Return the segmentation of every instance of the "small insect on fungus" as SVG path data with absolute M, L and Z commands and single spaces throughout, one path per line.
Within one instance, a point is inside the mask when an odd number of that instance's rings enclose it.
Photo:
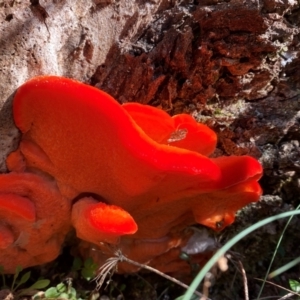
M 188 130 L 186 129 L 179 129 L 175 131 L 171 133 L 171 134 L 168 140 L 166 141 L 169 143 L 175 142 L 178 141 L 185 139 L 188 132 Z

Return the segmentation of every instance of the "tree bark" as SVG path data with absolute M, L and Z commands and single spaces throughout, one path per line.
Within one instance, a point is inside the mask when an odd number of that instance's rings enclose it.
M 298 92 L 299 80 L 293 67 L 289 68 L 295 84 L 290 88 L 286 77 L 281 80 L 280 76 L 287 65 L 294 65 L 299 53 L 297 47 L 299 40 L 299 3 L 295 1 L 226 1 L 211 0 L 201 1 L 168 1 L 164 0 L 150 1 L 66 1 L 18 1 L 8 0 L 0 3 L 1 24 L 0 29 L 0 97 L 2 105 L 19 86 L 31 77 L 42 74 L 52 74 L 70 77 L 96 86 L 105 90 L 121 102 L 135 101 L 158 106 L 174 114 L 181 112 L 193 113 L 195 117 L 220 130 L 220 150 L 228 154 L 241 154 L 247 152 L 257 157 L 263 152 L 260 148 L 268 143 L 280 140 L 294 123 L 298 108 L 296 102 L 290 101 L 287 108 L 280 100 L 294 99 Z M 9 108 L 1 112 L 8 117 L 2 117 L 1 135 L 1 170 L 5 172 L 4 157 L 11 151 L 12 137 L 16 137 L 17 130 L 12 130 Z M 281 109 L 287 112 L 282 116 L 277 115 L 275 124 L 269 110 Z M 267 98 L 271 93 L 277 99 Z

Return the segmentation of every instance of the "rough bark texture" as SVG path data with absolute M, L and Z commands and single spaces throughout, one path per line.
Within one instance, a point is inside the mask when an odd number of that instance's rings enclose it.
M 247 225 L 275 212 L 286 210 L 299 204 L 300 175 L 300 134 L 299 130 L 300 116 L 300 51 L 300 3 L 295 0 L 259 0 L 253 1 L 231 0 L 182 0 L 125 1 L 121 0 L 82 0 L 78 1 L 64 0 L 23 1 L 19 0 L 0 0 L 0 104 L 0 171 L 6 172 L 5 157 L 18 144 L 18 134 L 11 117 L 11 97 L 17 87 L 33 76 L 44 74 L 52 74 L 70 77 L 96 86 L 108 92 L 122 103 L 132 101 L 158 106 L 172 114 L 183 112 L 191 113 L 197 120 L 204 122 L 216 130 L 219 136 L 218 151 L 214 154 L 249 154 L 260 159 L 266 171 L 262 183 L 266 195 L 261 205 L 250 209 L 248 216 L 243 216 Z

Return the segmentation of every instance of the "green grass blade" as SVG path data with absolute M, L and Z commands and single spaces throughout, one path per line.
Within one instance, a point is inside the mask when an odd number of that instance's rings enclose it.
M 265 219 L 254 224 L 244 230 L 238 234 L 230 240 L 221 248 L 217 251 L 207 263 L 198 274 L 194 280 L 185 294 L 182 300 L 190 300 L 194 292 L 198 287 L 201 282 L 204 278 L 207 272 L 211 271 L 210 270 L 219 259 L 222 256 L 234 245 L 239 241 L 249 234 L 263 226 L 280 219 L 300 214 L 300 210 L 295 210 L 293 211 L 285 212 Z
M 274 252 L 270 263 L 268 269 L 266 273 L 262 284 L 260 290 L 256 299 L 257 300 L 259 299 L 264 288 L 265 283 L 268 277 L 272 266 L 279 248 L 280 245 L 284 236 L 285 232 L 287 229 L 290 223 L 294 216 L 295 215 L 292 215 L 287 222 L 281 234 L 277 244 Z M 300 207 L 300 204 L 296 209 L 297 211 Z
M 285 265 L 272 272 L 269 274 L 269 278 L 273 278 L 277 276 L 291 268 L 300 263 L 300 257 L 297 258 L 292 261 L 291 261 Z

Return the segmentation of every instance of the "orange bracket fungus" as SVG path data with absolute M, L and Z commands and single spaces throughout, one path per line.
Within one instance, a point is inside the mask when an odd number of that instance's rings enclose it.
M 219 231 L 233 222 L 236 211 L 251 202 L 257 201 L 262 192 L 257 181 L 263 172 L 260 164 L 250 156 L 209 158 L 216 145 L 216 134 L 206 126 L 198 123 L 190 115 L 182 114 L 171 117 L 166 113 L 153 107 L 132 103 L 121 105 L 109 95 L 95 88 L 66 78 L 51 76 L 40 76 L 32 79 L 20 87 L 16 93 L 13 105 L 14 120 L 22 135 L 18 149 L 7 157 L 7 163 L 10 173 L 0 175 L 0 265 L 4 266 L 6 272 L 13 272 L 17 264 L 25 267 L 50 261 L 58 255 L 67 234 L 74 229 L 79 239 L 78 248 L 83 255 L 91 255 L 100 264 L 113 254 L 115 249 L 120 249 L 124 255 L 139 262 L 154 265 L 163 271 L 177 271 L 183 266 L 178 261 L 178 253 L 187 243 L 192 234 L 186 227 L 198 223 Z M 135 268 L 124 263 L 119 266 L 119 272 L 133 272 Z

